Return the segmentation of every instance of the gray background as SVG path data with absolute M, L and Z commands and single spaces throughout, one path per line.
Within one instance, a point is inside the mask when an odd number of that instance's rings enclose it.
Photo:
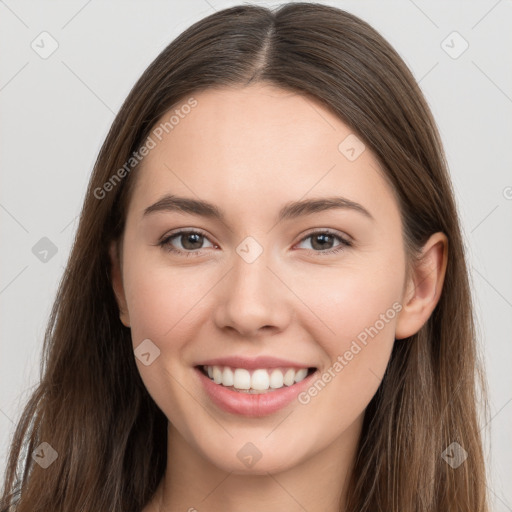
M 0 39 L 3 50 L 0 56 L 0 146 L 1 162 L 0 217 L 1 240 L 0 263 L 0 469 L 3 473 L 9 439 L 24 402 L 38 380 L 42 339 L 53 299 L 67 260 L 91 169 L 114 116 L 136 79 L 167 44 L 192 23 L 214 11 L 240 3 L 208 0 L 183 1 L 0 1 Z M 397 49 L 419 81 L 437 121 L 446 150 L 466 239 L 483 358 L 487 369 L 490 397 L 490 422 L 482 421 L 491 477 L 489 488 L 495 511 L 512 511 L 512 428 L 512 152 L 512 4 L 511 0 L 451 1 L 402 0 L 397 2 L 360 0 L 324 2 L 347 10 L 370 22 Z M 57 250 L 56 254 L 42 252 L 49 243 L 41 238 L 47 237 Z M 51 50 L 51 44 L 59 44 L 55 52 L 43 59 L 40 53 Z M 260 5 L 275 6 L 283 2 L 261 2 Z

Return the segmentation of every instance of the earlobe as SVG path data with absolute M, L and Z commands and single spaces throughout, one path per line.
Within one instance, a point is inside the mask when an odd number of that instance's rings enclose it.
M 120 313 L 120 320 L 126 327 L 130 327 L 129 315 L 125 296 L 122 278 L 122 273 L 117 243 L 114 240 L 109 247 L 109 252 L 111 267 L 112 285 Z
M 440 298 L 445 276 L 448 258 L 448 239 L 444 233 L 439 232 L 432 235 L 424 246 L 420 263 L 412 270 L 410 279 L 407 285 L 407 291 L 404 295 L 403 306 L 396 322 L 395 339 L 401 339 L 409 337 L 418 332 L 432 314 Z

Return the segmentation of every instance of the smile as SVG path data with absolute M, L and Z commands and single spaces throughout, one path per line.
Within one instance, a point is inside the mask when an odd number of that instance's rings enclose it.
M 299 393 L 308 388 L 318 371 L 316 368 L 299 368 L 283 367 L 266 369 L 262 368 L 246 369 L 215 365 L 201 365 L 193 367 L 205 393 L 204 400 L 225 412 L 239 416 L 254 417 L 260 417 L 276 413 L 292 403 L 299 407 L 303 406 L 296 399 Z
M 310 374 L 314 372 L 316 368 L 284 368 L 258 369 L 234 368 L 227 366 L 222 367 L 217 365 L 209 366 L 204 365 L 199 369 L 215 383 L 235 391 L 253 394 L 258 394 L 275 391 L 286 386 L 289 387 L 303 380 Z

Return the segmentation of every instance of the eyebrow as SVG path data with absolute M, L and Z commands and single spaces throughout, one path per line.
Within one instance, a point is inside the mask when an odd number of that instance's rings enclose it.
M 293 219 L 303 216 L 334 209 L 342 209 L 355 211 L 362 214 L 371 220 L 375 220 L 368 210 L 358 203 L 342 197 L 337 196 L 321 198 L 293 201 L 284 205 L 277 216 L 277 222 Z M 144 210 L 143 217 L 158 212 L 172 212 L 177 211 L 219 220 L 225 224 L 225 214 L 215 205 L 207 201 L 171 195 L 166 195 Z

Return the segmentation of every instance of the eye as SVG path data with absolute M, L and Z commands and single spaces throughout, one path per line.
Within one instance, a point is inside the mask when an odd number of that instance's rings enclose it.
M 202 251 L 199 250 L 204 242 L 207 238 L 202 232 L 193 230 L 182 230 L 164 238 L 158 245 L 159 245 L 170 252 L 181 254 L 188 256 L 197 256 L 202 255 Z M 182 248 L 178 248 L 173 245 L 175 238 L 182 246 Z M 211 246 L 214 247 L 213 243 Z
M 339 235 L 328 230 L 320 230 L 311 233 L 302 239 L 301 243 L 307 240 L 311 239 L 310 245 L 311 245 L 313 251 L 322 254 L 333 254 L 339 252 L 347 247 L 351 247 L 353 243 Z M 339 244 L 333 248 L 332 245 L 335 239 L 339 240 Z
M 160 241 L 158 245 L 170 252 L 187 256 L 200 256 L 203 254 L 202 247 L 204 241 L 208 239 L 204 233 L 194 230 L 182 230 L 171 234 Z M 350 241 L 335 233 L 328 230 L 319 230 L 311 233 L 302 239 L 300 243 L 305 241 L 311 239 L 311 250 L 314 252 L 327 255 L 336 253 L 353 245 Z M 181 248 L 174 246 L 176 240 L 181 244 Z M 332 247 L 334 240 L 338 240 L 338 245 Z M 216 247 L 210 241 L 210 247 Z

